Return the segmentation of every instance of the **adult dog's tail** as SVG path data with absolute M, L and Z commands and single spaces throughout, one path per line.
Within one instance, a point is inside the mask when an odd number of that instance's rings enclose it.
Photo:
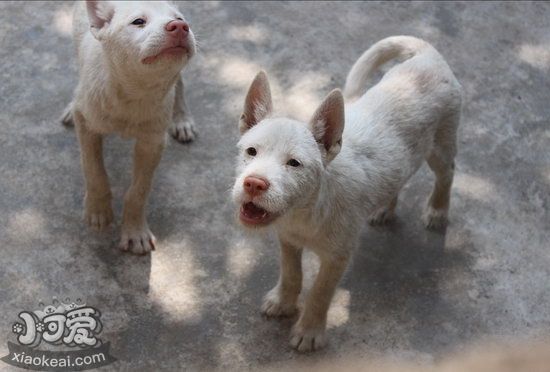
M 372 72 L 385 63 L 391 60 L 398 58 L 405 60 L 411 58 L 430 45 L 423 40 L 410 36 L 394 36 L 383 39 L 372 46 L 355 62 L 347 77 L 344 90 L 344 97 L 350 101 L 362 95 L 366 89 L 366 81 Z

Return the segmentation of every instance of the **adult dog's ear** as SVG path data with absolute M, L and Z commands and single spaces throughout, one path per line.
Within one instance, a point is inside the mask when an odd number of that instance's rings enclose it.
M 267 75 L 264 71 L 260 71 L 254 79 L 248 91 L 245 101 L 243 112 L 239 121 L 239 128 L 241 135 L 267 117 L 272 111 L 272 101 L 269 83 Z
M 111 2 L 107 1 L 95 0 L 86 0 L 86 7 L 91 30 L 92 33 L 96 39 L 101 40 L 104 29 L 108 26 L 112 19 L 114 15 L 114 6 Z
M 310 127 L 315 139 L 320 145 L 325 154 L 324 162 L 327 164 L 339 153 L 342 145 L 342 135 L 344 128 L 345 121 L 344 106 L 344 101 L 342 93 L 339 89 L 335 89 L 327 95 L 327 96 L 315 112 L 310 122 Z

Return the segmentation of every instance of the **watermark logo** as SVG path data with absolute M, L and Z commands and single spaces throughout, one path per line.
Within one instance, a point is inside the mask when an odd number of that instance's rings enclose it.
M 85 304 L 80 298 L 73 302 L 68 298 L 63 303 L 55 299 L 51 305 L 45 306 L 41 302 L 39 310 L 31 311 L 23 311 L 18 314 L 21 321 L 15 322 L 12 326 L 12 331 L 17 337 L 17 343 L 8 342 L 9 354 L 0 359 L 11 365 L 26 369 L 45 371 L 81 371 L 100 367 L 115 362 L 115 358 L 109 354 L 110 343 L 104 343 L 99 337 L 102 327 L 100 310 Z M 75 348 L 76 350 L 53 351 L 36 349 L 43 343 L 66 348 Z

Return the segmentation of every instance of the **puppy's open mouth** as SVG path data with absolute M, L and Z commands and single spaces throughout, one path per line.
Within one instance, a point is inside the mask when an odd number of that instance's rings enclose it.
M 276 216 L 270 213 L 264 209 L 258 206 L 251 202 L 246 203 L 242 204 L 239 216 L 242 223 L 249 225 L 266 225 L 273 221 Z

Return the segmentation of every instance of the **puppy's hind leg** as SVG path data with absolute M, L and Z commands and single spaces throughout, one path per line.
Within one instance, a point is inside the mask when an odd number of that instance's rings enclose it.
M 434 141 L 434 146 L 431 152 L 426 159 L 429 166 L 436 176 L 434 188 L 423 213 L 423 221 L 426 227 L 432 229 L 436 229 L 441 228 L 447 225 L 447 217 L 449 208 L 451 187 L 453 181 L 455 164 L 454 160 L 456 153 L 456 135 L 458 123 L 458 117 L 452 119 L 446 122 L 438 128 L 435 134 Z
M 371 214 L 368 218 L 368 223 L 372 226 L 378 226 L 385 225 L 392 222 L 395 218 L 395 210 L 398 200 L 398 196 L 395 196 L 390 202 L 387 206 L 383 206 Z
M 171 136 L 181 143 L 187 143 L 192 141 L 196 138 L 195 124 L 185 100 L 184 93 L 184 87 L 182 77 L 179 75 L 176 85 L 176 89 L 172 123 L 169 129 Z

